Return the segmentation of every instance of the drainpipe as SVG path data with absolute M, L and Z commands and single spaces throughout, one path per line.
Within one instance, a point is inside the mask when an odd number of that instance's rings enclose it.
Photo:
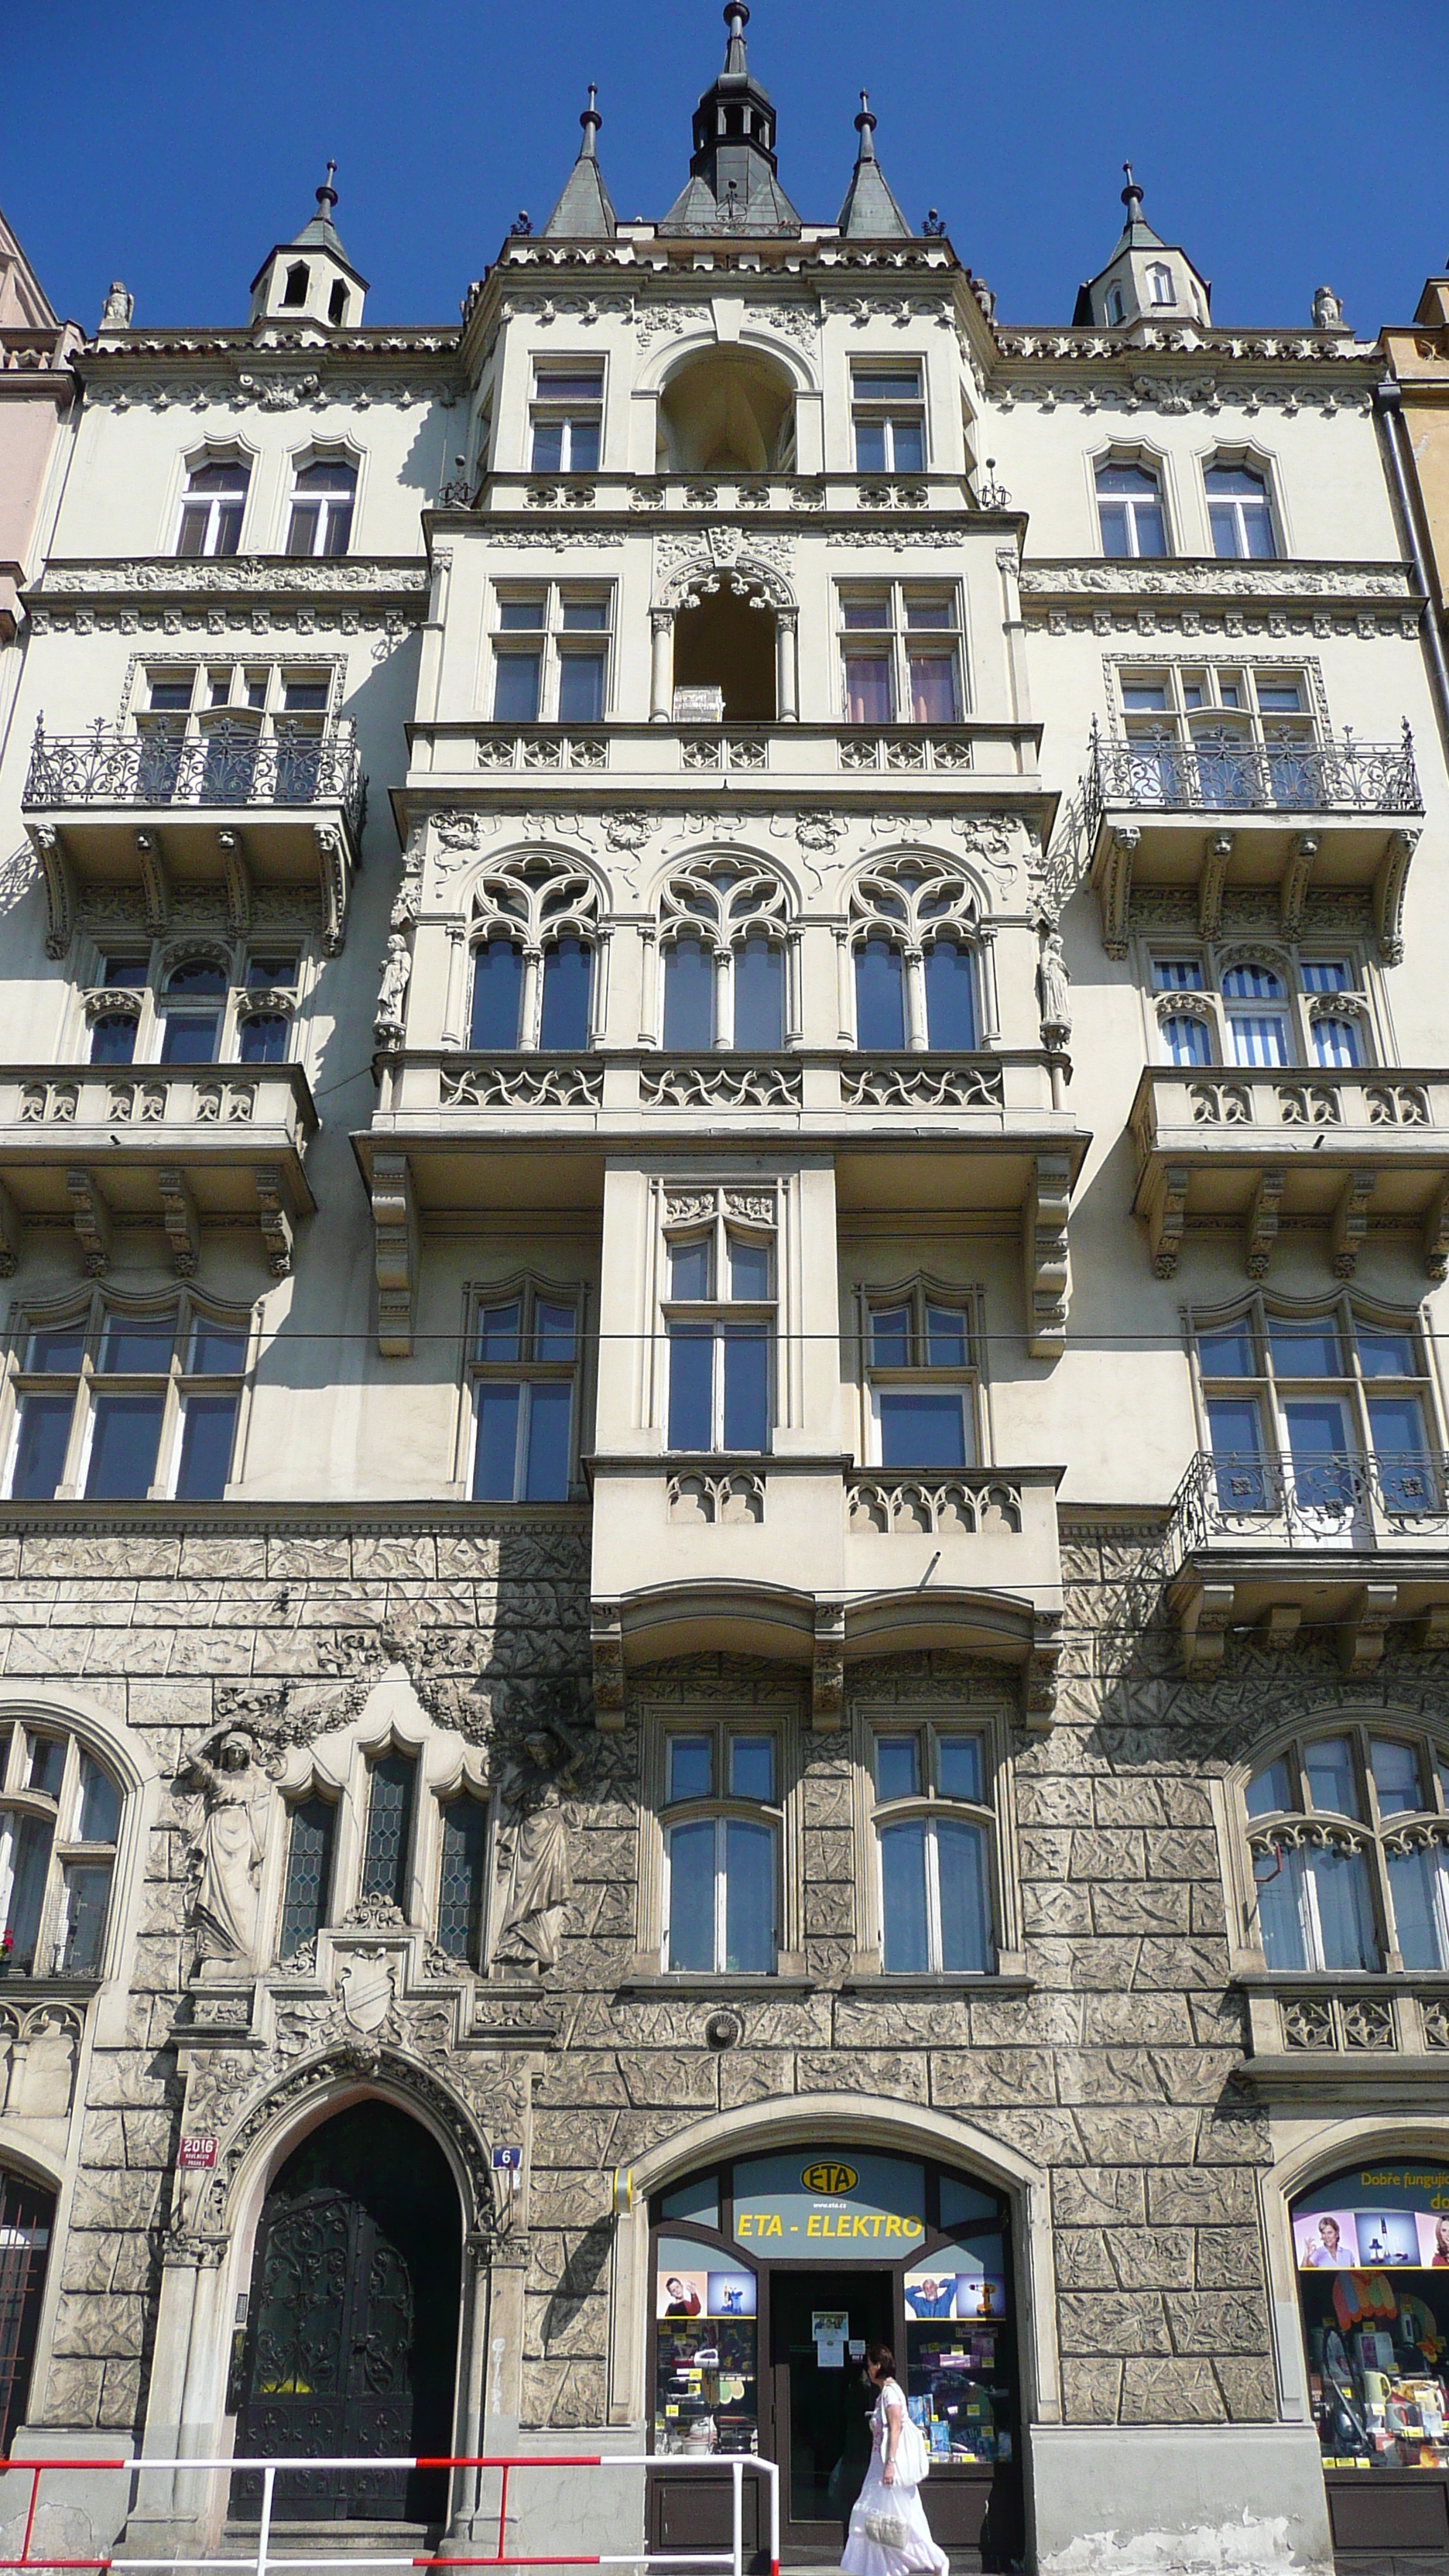
M 1427 602 L 1424 629 L 1441 732 L 1449 746 L 1449 660 L 1446 656 L 1444 626 L 1437 584 L 1432 571 L 1430 553 L 1415 502 L 1405 451 L 1406 431 L 1402 410 L 1401 388 L 1396 381 L 1385 381 L 1375 388 L 1373 400 L 1387 452 L 1391 478 L 1416 575 Z

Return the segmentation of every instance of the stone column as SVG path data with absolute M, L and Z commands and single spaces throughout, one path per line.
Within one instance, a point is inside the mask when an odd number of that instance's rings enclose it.
M 449 945 L 442 1044 L 446 1047 L 466 1045 L 467 1036 L 466 1018 L 467 1014 L 467 936 L 465 924 L 460 921 L 448 926 Z
M 792 608 L 776 610 L 776 639 L 777 721 L 784 723 L 798 721 L 798 611 Z
M 541 1016 L 542 951 L 531 945 L 524 947 L 521 984 L 520 1019 L 517 1043 L 524 1049 L 532 1049 L 538 1046 Z
M 651 686 L 650 723 L 668 723 L 672 717 L 673 646 L 675 610 L 655 607 L 651 612 Z
M 714 1032 L 713 1043 L 716 1048 L 729 1048 L 733 1032 L 733 981 L 734 959 L 732 950 L 726 945 L 716 949 L 714 956 Z
M 911 1051 L 925 1051 L 929 1044 L 923 950 L 918 946 L 910 946 L 903 951 L 905 996 L 906 1044 Z

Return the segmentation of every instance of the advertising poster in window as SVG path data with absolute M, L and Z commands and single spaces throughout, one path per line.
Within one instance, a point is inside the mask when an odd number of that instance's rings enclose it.
M 654 2446 L 656 2453 L 695 2456 L 711 2453 L 753 2453 L 758 2447 L 756 2277 L 750 2270 L 728 2266 L 718 2253 L 692 2239 L 662 2237 L 657 2241 L 655 2269 L 656 2360 Z
M 1449 2167 L 1408 2161 L 1339 2172 L 1300 2196 L 1290 2212 L 1312 2404 L 1327 2468 L 1449 2468 Z
M 982 2462 L 1012 2458 L 1013 2438 L 1009 2420 L 1012 2372 L 1004 2243 L 999 2233 L 985 2231 L 943 2244 L 908 2268 L 904 2276 L 908 2404 L 934 2459 Z

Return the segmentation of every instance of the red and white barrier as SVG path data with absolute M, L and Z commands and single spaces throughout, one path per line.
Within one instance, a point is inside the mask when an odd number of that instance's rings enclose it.
M 244 2458 L 166 2458 L 148 2454 L 98 2458 L 0 2459 L 0 2477 L 29 2476 L 31 2482 L 21 2555 L 0 2558 L 0 2571 L 109 2571 L 113 2565 L 140 2570 L 236 2569 L 267 2576 L 273 2571 L 364 2569 L 511 2569 L 596 2567 L 728 2569 L 731 2576 L 744 2576 L 743 2484 L 746 2471 L 765 2477 L 769 2494 L 770 2576 L 780 2576 L 779 2481 L 777 2463 L 750 2455 L 659 2458 L 651 2454 L 528 2455 L 461 2455 L 448 2457 Z M 263 2487 L 256 2552 L 166 2557 L 58 2557 L 31 2550 L 41 2477 L 48 2472 L 141 2474 L 165 2472 L 254 2471 L 262 2473 Z M 568 2469 L 661 2469 L 670 2472 L 727 2468 L 731 2471 L 732 2543 L 728 2552 L 705 2551 L 519 2555 L 505 2553 L 509 2484 L 512 2473 Z M 500 2474 L 497 2552 L 485 2554 L 384 2554 L 329 2551 L 325 2556 L 278 2555 L 270 2546 L 276 2476 L 334 2473 L 349 2470 L 380 2471 L 497 2470 Z

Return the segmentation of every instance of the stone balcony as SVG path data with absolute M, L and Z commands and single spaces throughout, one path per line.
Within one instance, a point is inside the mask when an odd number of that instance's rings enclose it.
M 165 1232 L 179 1276 L 195 1275 L 202 1230 L 237 1225 L 259 1229 L 269 1270 L 277 1278 L 290 1273 L 294 1226 L 315 1204 L 305 1173 L 306 1151 L 319 1122 L 304 1071 L 296 1065 L 155 1067 L 20 1066 L 0 1077 L 0 1275 L 14 1275 L 26 1228 L 62 1226 L 75 1232 L 91 1275 L 101 1276 L 118 1257 L 117 1236 L 141 1227 Z
M 87 895 L 112 896 L 120 888 L 139 894 L 147 931 L 161 937 L 171 927 L 176 900 L 201 888 L 223 904 L 229 930 L 238 937 L 250 931 L 258 889 L 279 889 L 315 900 L 326 954 L 342 947 L 365 814 L 366 792 L 352 720 L 342 717 L 318 733 L 281 724 L 266 732 L 230 722 L 194 735 L 118 731 L 99 723 L 83 736 L 58 735 L 37 727 L 21 801 L 26 830 L 41 862 L 49 905 L 47 954 L 66 957 Z
M 1067 1212 L 1089 1139 L 1064 1104 L 1064 1060 L 1043 1051 L 869 1055 L 804 1051 L 762 1056 L 624 1051 L 578 1056 L 409 1050 L 379 1057 L 380 1094 L 373 1123 L 352 1139 L 375 1210 L 385 1346 L 401 1353 L 409 1344 L 418 1227 L 502 1207 L 602 1209 L 605 1160 L 622 1152 L 717 1150 L 722 1140 L 832 1153 L 838 1208 L 907 1218 L 926 1210 L 994 1217 L 1021 1230 L 1031 1349 L 1054 1358 L 1062 1347 L 1068 1299 Z
M 1257 744 L 1226 735 L 1197 737 L 1189 744 L 1171 735 L 1113 740 L 1094 729 L 1082 791 L 1092 880 L 1101 904 L 1104 944 L 1114 959 L 1128 954 L 1133 888 L 1180 888 L 1193 894 L 1202 936 L 1216 937 L 1229 891 L 1275 891 L 1284 936 L 1297 936 L 1311 894 L 1357 892 L 1369 899 L 1380 956 L 1390 964 L 1402 956 L 1401 920 L 1408 870 L 1424 813 L 1408 724 L 1397 744 L 1286 736 Z
M 1006 498 L 992 488 L 979 497 L 963 475 L 922 471 L 898 475 L 832 471 L 806 475 L 733 471 L 644 475 L 604 468 L 579 475 L 492 471 L 479 482 L 451 481 L 440 494 L 435 515 L 456 514 L 474 524 L 483 519 L 494 542 L 508 542 L 500 521 L 539 514 L 586 513 L 605 521 L 622 517 L 646 531 L 653 520 L 697 517 L 702 511 L 737 517 L 747 526 L 754 516 L 808 526 L 813 518 L 863 512 L 907 518 L 948 512 L 999 537 L 1012 522 Z M 985 507 L 987 498 L 1001 505 L 999 510 Z
M 1149 1067 L 1142 1075 L 1129 1120 L 1139 1160 L 1134 1212 L 1145 1221 L 1155 1271 L 1162 1279 L 1173 1276 L 1186 1232 L 1238 1235 L 1248 1276 L 1266 1276 L 1275 1240 L 1285 1227 L 1325 1233 L 1335 1276 L 1350 1277 L 1366 1234 L 1395 1233 L 1417 1242 L 1428 1278 L 1441 1283 L 1449 1265 L 1449 1078 L 1404 1069 L 1251 1068 Z
M 977 780 L 997 794 L 1014 783 L 1047 806 L 1037 773 L 1042 726 L 1005 719 L 968 718 L 954 724 L 877 726 L 801 721 L 701 725 L 668 721 L 522 728 L 469 718 L 412 724 L 408 789 L 417 798 L 476 790 L 481 783 L 559 775 L 577 792 L 593 777 L 657 788 L 676 780 L 694 798 L 712 781 L 726 776 L 743 788 L 754 778 L 816 780 L 847 796 L 853 781 L 859 796 L 878 802 L 882 778 L 910 778 L 926 785 L 938 779 L 954 798 Z
M 1062 1604 L 1056 1493 L 1063 1469 L 994 1467 L 918 1472 L 855 1468 L 844 1460 L 814 1456 L 597 1456 L 593 1460 L 593 1621 L 600 1724 L 622 1723 L 622 1671 L 681 1654 L 721 1651 L 769 1656 L 812 1666 L 815 1723 L 839 1725 L 843 1662 L 866 1655 L 949 1648 L 1008 1661 L 1021 1668 L 1027 1723 L 1051 1721 Z
M 1435 1454 L 1382 1457 L 1324 1454 L 1299 1462 L 1285 1454 L 1221 1458 L 1200 1452 L 1191 1462 L 1173 1502 L 1159 1568 L 1189 1671 L 1219 1665 L 1230 1628 L 1256 1629 L 1269 1646 L 1289 1647 L 1304 1626 L 1332 1629 L 1345 1671 L 1364 1674 L 1379 1662 L 1388 1628 L 1407 1624 L 1414 1643 L 1442 1647 L 1449 1638 L 1449 1459 Z

